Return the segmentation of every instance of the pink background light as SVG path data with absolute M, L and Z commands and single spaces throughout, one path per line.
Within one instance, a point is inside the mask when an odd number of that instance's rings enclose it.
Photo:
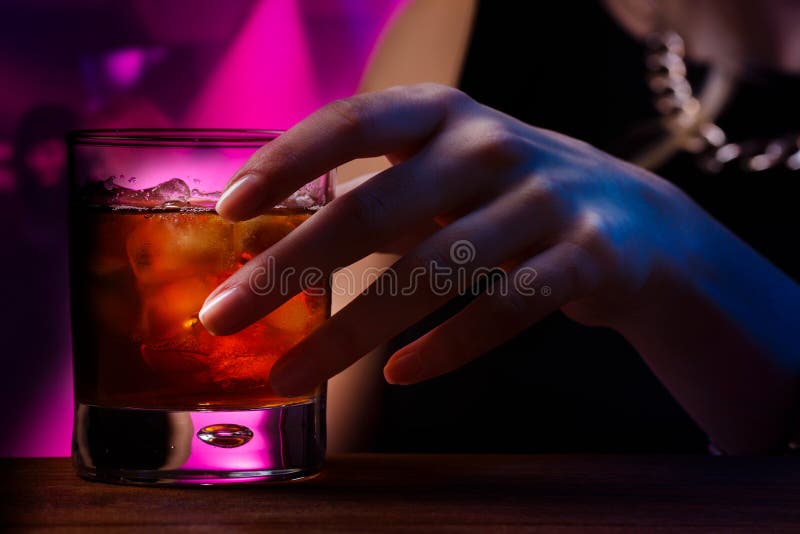
M 405 0 L 263 0 L 253 3 L 248 14 L 230 41 L 215 44 L 221 51 L 207 56 L 214 59 L 201 67 L 203 82 L 190 84 L 182 72 L 174 72 L 162 81 L 164 91 L 173 92 L 179 86 L 183 109 L 162 109 L 174 122 L 173 126 L 285 129 L 330 100 L 352 95 L 356 90 L 380 36 L 394 14 L 405 5 Z M 4 444 L 0 455 L 25 456 L 69 456 L 73 413 L 71 358 L 69 346 L 64 348 L 56 366 L 41 370 L 35 384 L 37 402 L 19 408 L 27 412 L 24 419 L 32 428 L 19 429 L 26 439 L 19 443 Z M 142 47 L 110 47 L 103 65 L 105 79 L 117 90 L 136 94 L 137 85 L 150 66 L 149 50 L 161 50 L 168 56 L 172 46 L 186 46 L 187 36 L 178 42 L 154 42 L 162 32 L 142 37 Z M 62 93 L 77 102 L 81 90 L 67 86 Z M 90 86 L 88 100 L 83 105 L 88 109 L 96 105 Z M 165 126 L 161 124 L 125 124 L 116 127 Z M 120 115 L 133 122 L 137 120 L 135 111 Z M 12 61 L 7 57 L 0 57 L 0 65 Z M 203 13 L 191 12 L 192 17 L 201 17 Z M 144 101 L 145 118 L 149 104 Z M 0 86 L 0 96 L 7 92 Z
M 192 104 L 183 121 L 187 127 L 257 127 L 275 129 L 286 129 L 317 108 L 334 99 L 352 95 L 356 90 L 374 46 L 382 30 L 402 0 L 389 0 L 373 2 L 356 2 L 345 0 L 299 2 L 295 0 L 270 0 L 257 4 L 248 20 Z

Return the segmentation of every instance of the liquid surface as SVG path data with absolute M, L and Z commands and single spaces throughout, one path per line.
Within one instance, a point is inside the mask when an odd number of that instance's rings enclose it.
M 309 397 L 286 399 L 276 395 L 269 385 L 269 372 L 276 359 L 325 321 L 330 311 L 329 296 L 297 295 L 266 317 L 235 335 L 214 337 L 199 323 L 197 315 L 208 294 L 242 265 L 292 231 L 312 214 L 308 211 L 280 209 L 246 222 L 229 224 L 212 211 L 198 208 L 177 210 L 79 208 L 71 214 L 71 233 L 73 332 L 77 401 L 95 406 L 168 409 L 249 409 L 301 402 Z

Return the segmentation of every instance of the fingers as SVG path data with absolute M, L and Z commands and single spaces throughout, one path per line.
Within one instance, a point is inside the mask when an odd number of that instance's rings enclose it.
M 402 152 L 412 152 L 433 134 L 450 109 L 462 105 L 470 99 L 456 90 L 431 84 L 405 88 L 397 88 L 336 101 L 320 109 L 279 137 L 261 148 L 236 173 L 217 204 L 217 212 L 228 220 L 243 220 L 253 217 L 287 197 L 302 186 L 335 167 L 353 159 Z
M 387 381 L 394 384 L 414 384 L 453 371 L 503 343 L 571 300 L 578 298 L 590 290 L 589 273 L 592 267 L 582 250 L 574 244 L 562 242 L 520 265 L 509 274 L 507 291 L 498 291 L 494 294 L 483 294 L 452 318 L 393 355 L 385 366 L 384 374 Z
M 340 182 L 336 184 L 335 193 L 335 197 L 341 196 L 364 184 L 378 174 L 380 172 L 373 172 L 358 176 L 346 182 Z
M 496 187 L 475 164 L 460 158 L 444 158 L 439 155 L 453 152 L 446 135 L 441 140 L 405 162 L 383 171 L 359 187 L 338 198 L 301 225 L 288 236 L 241 268 L 209 296 L 200 313 L 200 320 L 209 331 L 218 335 L 231 334 L 262 317 L 303 289 L 300 273 L 286 277 L 279 291 L 263 291 L 259 290 L 291 270 L 312 268 L 324 281 L 334 269 L 348 265 L 377 250 L 380 246 L 410 233 L 439 214 L 451 211 Z
M 540 203 L 534 194 L 512 193 L 456 221 L 427 240 L 378 278 L 367 293 L 360 296 L 323 325 L 281 359 L 272 370 L 271 379 L 274 388 L 284 394 L 300 393 L 343 370 L 366 353 L 420 320 L 457 294 L 465 294 L 477 285 L 484 285 L 500 274 L 499 270 L 492 270 L 481 266 L 495 266 L 528 249 L 557 225 L 557 220 L 548 217 L 546 209 L 537 209 Z M 497 227 L 516 228 L 516 231 L 496 232 Z

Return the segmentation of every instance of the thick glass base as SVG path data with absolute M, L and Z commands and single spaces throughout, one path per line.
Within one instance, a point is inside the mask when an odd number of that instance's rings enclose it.
M 73 439 L 73 461 L 77 472 L 82 478 L 115 483 L 154 485 L 179 485 L 281 482 L 305 478 L 319 473 L 325 453 L 325 395 L 303 403 L 245 411 L 178 411 L 108 408 L 78 404 Z

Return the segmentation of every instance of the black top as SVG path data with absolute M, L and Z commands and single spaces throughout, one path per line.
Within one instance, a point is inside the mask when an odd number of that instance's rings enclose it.
M 452 374 L 412 387 L 386 387 L 378 448 L 389 451 L 594 452 L 705 452 L 707 438 L 672 398 L 626 341 L 612 330 L 583 327 L 556 313 L 500 348 Z M 522 2 L 484 2 L 480 6 L 460 86 L 477 100 L 537 126 L 556 130 L 614 152 L 632 128 L 657 117 L 645 79 L 644 47 L 618 27 L 598 1 L 537 2 L 534 10 Z M 800 172 L 775 171 L 753 174 L 730 169 L 716 176 L 702 173 L 689 155 L 679 155 L 657 172 L 680 186 L 723 223 L 790 274 L 800 275 L 800 263 L 795 252 L 798 226 L 792 209 Z M 743 83 L 719 121 L 732 138 L 779 135 L 794 124 L 800 132 L 800 107 L 789 97 L 800 94 L 798 80 L 785 77 L 765 76 Z M 395 350 L 426 330 L 422 324 L 395 341 Z M 702 78 L 703 70 L 695 65 L 690 72 L 693 80 Z M 446 315 L 445 311 L 426 321 L 428 326 Z

